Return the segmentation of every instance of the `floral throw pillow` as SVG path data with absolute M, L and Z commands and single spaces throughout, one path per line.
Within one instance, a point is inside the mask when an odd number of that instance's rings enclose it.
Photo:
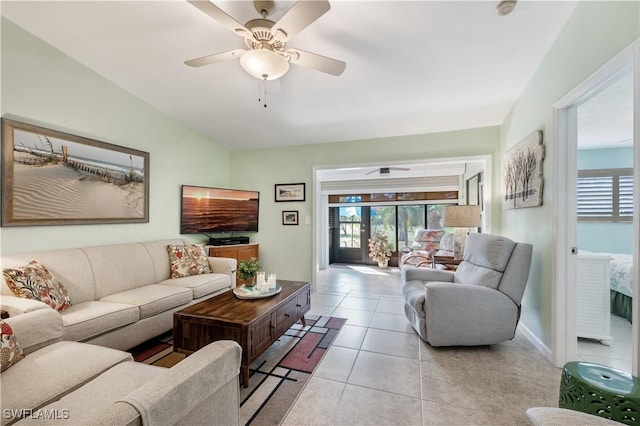
M 211 272 L 204 246 L 203 245 L 168 245 L 167 249 L 169 256 L 171 277 L 172 279 L 195 275 L 206 274 Z
M 47 269 L 44 265 L 40 264 L 34 260 L 27 265 L 22 267 L 4 269 L 3 274 L 6 282 L 10 290 L 18 297 L 38 300 L 47 304 L 58 311 L 62 312 L 66 308 L 71 305 L 70 298 L 66 289 Z
M 3 372 L 24 357 L 24 354 L 15 336 L 11 327 L 7 323 L 0 319 L 0 326 L 1 330 L 0 337 L 0 365 L 1 363 L 0 372 Z

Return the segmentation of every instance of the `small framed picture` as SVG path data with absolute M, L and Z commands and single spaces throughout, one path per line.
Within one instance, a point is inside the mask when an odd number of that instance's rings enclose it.
M 285 225 L 298 225 L 299 221 L 298 220 L 298 211 L 283 211 L 282 214 L 282 224 Z
M 275 184 L 275 202 L 286 202 L 301 201 L 305 201 L 305 183 L 295 183 L 291 184 Z

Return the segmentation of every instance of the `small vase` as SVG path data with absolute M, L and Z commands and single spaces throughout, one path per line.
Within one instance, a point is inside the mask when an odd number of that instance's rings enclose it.
M 243 281 L 243 285 L 246 287 L 254 287 L 256 283 L 256 281 L 255 277 L 251 277 L 244 280 Z
M 388 266 L 388 260 L 390 259 L 385 259 L 382 261 L 378 261 L 378 267 L 382 269 L 386 269 Z

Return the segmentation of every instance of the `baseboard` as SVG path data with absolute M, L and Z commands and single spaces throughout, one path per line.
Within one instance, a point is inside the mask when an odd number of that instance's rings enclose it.
M 550 349 L 533 333 L 531 331 L 528 327 L 521 322 L 519 322 L 518 327 L 523 334 L 526 339 L 535 346 L 537 350 L 551 362 L 553 363 L 552 358 L 552 353 Z

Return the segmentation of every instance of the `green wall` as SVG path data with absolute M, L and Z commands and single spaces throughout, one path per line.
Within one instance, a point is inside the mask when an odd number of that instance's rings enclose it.
M 499 144 L 499 127 L 487 127 L 460 131 L 322 144 L 302 145 L 286 148 L 231 152 L 230 174 L 233 188 L 260 190 L 260 232 L 251 239 L 260 244 L 260 256 L 266 270 L 295 280 L 310 280 L 312 273 L 312 242 L 313 226 L 305 224 L 305 217 L 309 217 L 313 223 L 314 210 L 312 192 L 313 167 L 361 164 L 366 163 L 482 155 L 497 156 Z M 306 201 L 279 203 L 274 202 L 274 183 L 306 183 Z M 281 221 L 282 210 L 298 210 L 300 226 L 282 226 Z M 499 211 L 493 217 L 494 230 L 499 222 Z
M 552 258 L 554 251 L 554 239 L 552 226 L 554 213 L 553 196 L 554 185 L 553 166 L 557 143 L 554 139 L 553 114 L 553 104 L 638 38 L 640 22 L 640 3 L 636 2 L 580 2 L 566 25 L 538 68 L 502 126 L 501 139 L 503 153 L 538 128 L 543 131 L 546 156 L 544 163 L 544 190 L 542 207 L 503 211 L 503 229 L 506 236 L 533 244 L 534 253 L 529 282 L 524 296 L 521 320 L 547 347 L 551 348 L 552 334 L 552 295 L 554 291 L 554 278 L 552 272 Z M 496 188 L 498 194 L 505 195 L 500 179 Z
M 179 207 L 180 185 L 184 183 L 192 184 L 226 186 L 228 182 L 228 152 L 169 117 L 6 19 L 1 19 L 1 116 L 148 152 L 150 153 L 150 222 L 143 224 L 117 224 L 70 226 L 0 227 L 0 249 L 3 254 L 18 252 L 146 240 L 179 236 Z

